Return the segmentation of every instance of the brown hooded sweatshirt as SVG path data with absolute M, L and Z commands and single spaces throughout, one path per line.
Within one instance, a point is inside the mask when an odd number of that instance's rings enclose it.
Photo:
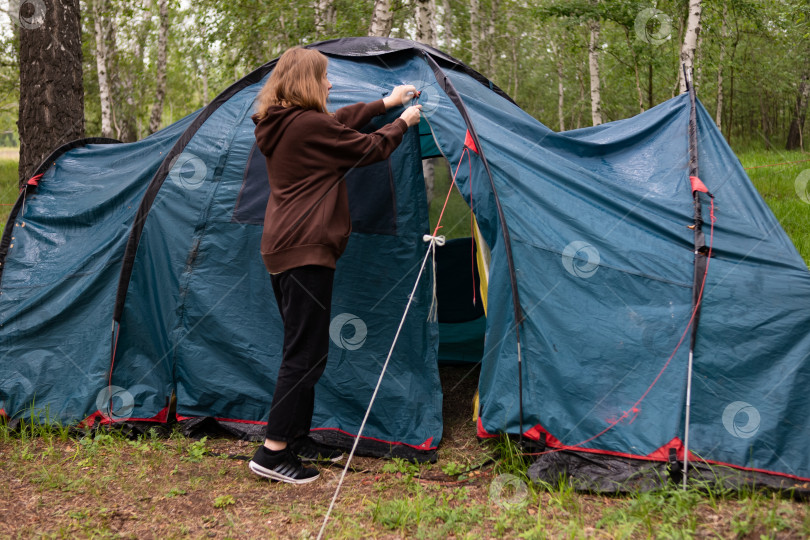
M 351 230 L 351 222 L 346 184 L 342 179 L 350 169 L 387 159 L 400 143 L 408 127 L 405 121 L 399 118 L 371 134 L 364 134 L 356 131 L 369 123 L 372 118 L 385 112 L 383 100 L 368 103 L 360 103 L 339 109 L 333 116 L 320 112 L 293 107 L 272 106 L 261 121 L 254 115 L 256 143 L 266 159 L 271 194 L 266 209 L 261 246 L 262 257 L 269 272 L 276 273 L 306 265 L 318 265 L 335 269 L 337 260 L 345 250 Z

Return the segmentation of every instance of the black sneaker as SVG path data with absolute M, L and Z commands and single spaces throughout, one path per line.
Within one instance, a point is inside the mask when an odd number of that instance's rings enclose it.
M 326 446 L 317 442 L 307 435 L 295 440 L 290 446 L 299 459 L 304 462 L 330 462 L 335 463 L 341 461 L 344 455 L 342 451 L 337 449 Z
M 282 482 L 297 484 L 304 484 L 314 481 L 319 477 L 319 473 L 316 469 L 304 467 L 296 455 L 291 451 L 289 446 L 283 450 L 276 452 L 271 451 L 262 445 L 257 450 L 249 464 L 250 470 L 260 476 Z

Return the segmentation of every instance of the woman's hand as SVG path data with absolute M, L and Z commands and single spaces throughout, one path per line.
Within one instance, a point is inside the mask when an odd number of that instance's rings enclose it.
M 408 127 L 410 127 L 418 124 L 420 120 L 420 112 L 423 106 L 419 105 L 415 105 L 407 108 L 399 117 L 407 123 Z
M 415 98 L 417 94 L 416 86 L 410 85 L 401 85 L 396 87 L 392 90 L 391 94 L 383 99 L 386 109 L 390 109 L 397 106 L 403 106 L 407 104 Z

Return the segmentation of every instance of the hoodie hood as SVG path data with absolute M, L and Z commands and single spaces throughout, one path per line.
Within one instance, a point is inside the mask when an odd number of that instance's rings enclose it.
M 259 119 L 255 113 L 251 118 L 256 126 L 255 131 L 256 140 L 262 153 L 266 156 L 270 156 L 287 129 L 292 122 L 299 116 L 308 111 L 299 107 L 270 106 L 267 111 L 267 115 L 263 119 Z

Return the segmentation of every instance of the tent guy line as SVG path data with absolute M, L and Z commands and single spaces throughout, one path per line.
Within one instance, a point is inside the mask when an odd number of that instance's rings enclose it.
M 424 258 L 404 311 L 389 351 L 363 419 L 356 435 L 354 441 L 328 509 L 325 515 L 324 520 L 318 535 L 318 540 L 322 538 L 331 513 L 356 450 L 378 392 L 403 326 L 423 273 L 427 261 L 430 255 L 434 253 L 437 245 L 443 245 L 445 241 L 445 236 L 424 235 L 423 240 L 430 243 Z

